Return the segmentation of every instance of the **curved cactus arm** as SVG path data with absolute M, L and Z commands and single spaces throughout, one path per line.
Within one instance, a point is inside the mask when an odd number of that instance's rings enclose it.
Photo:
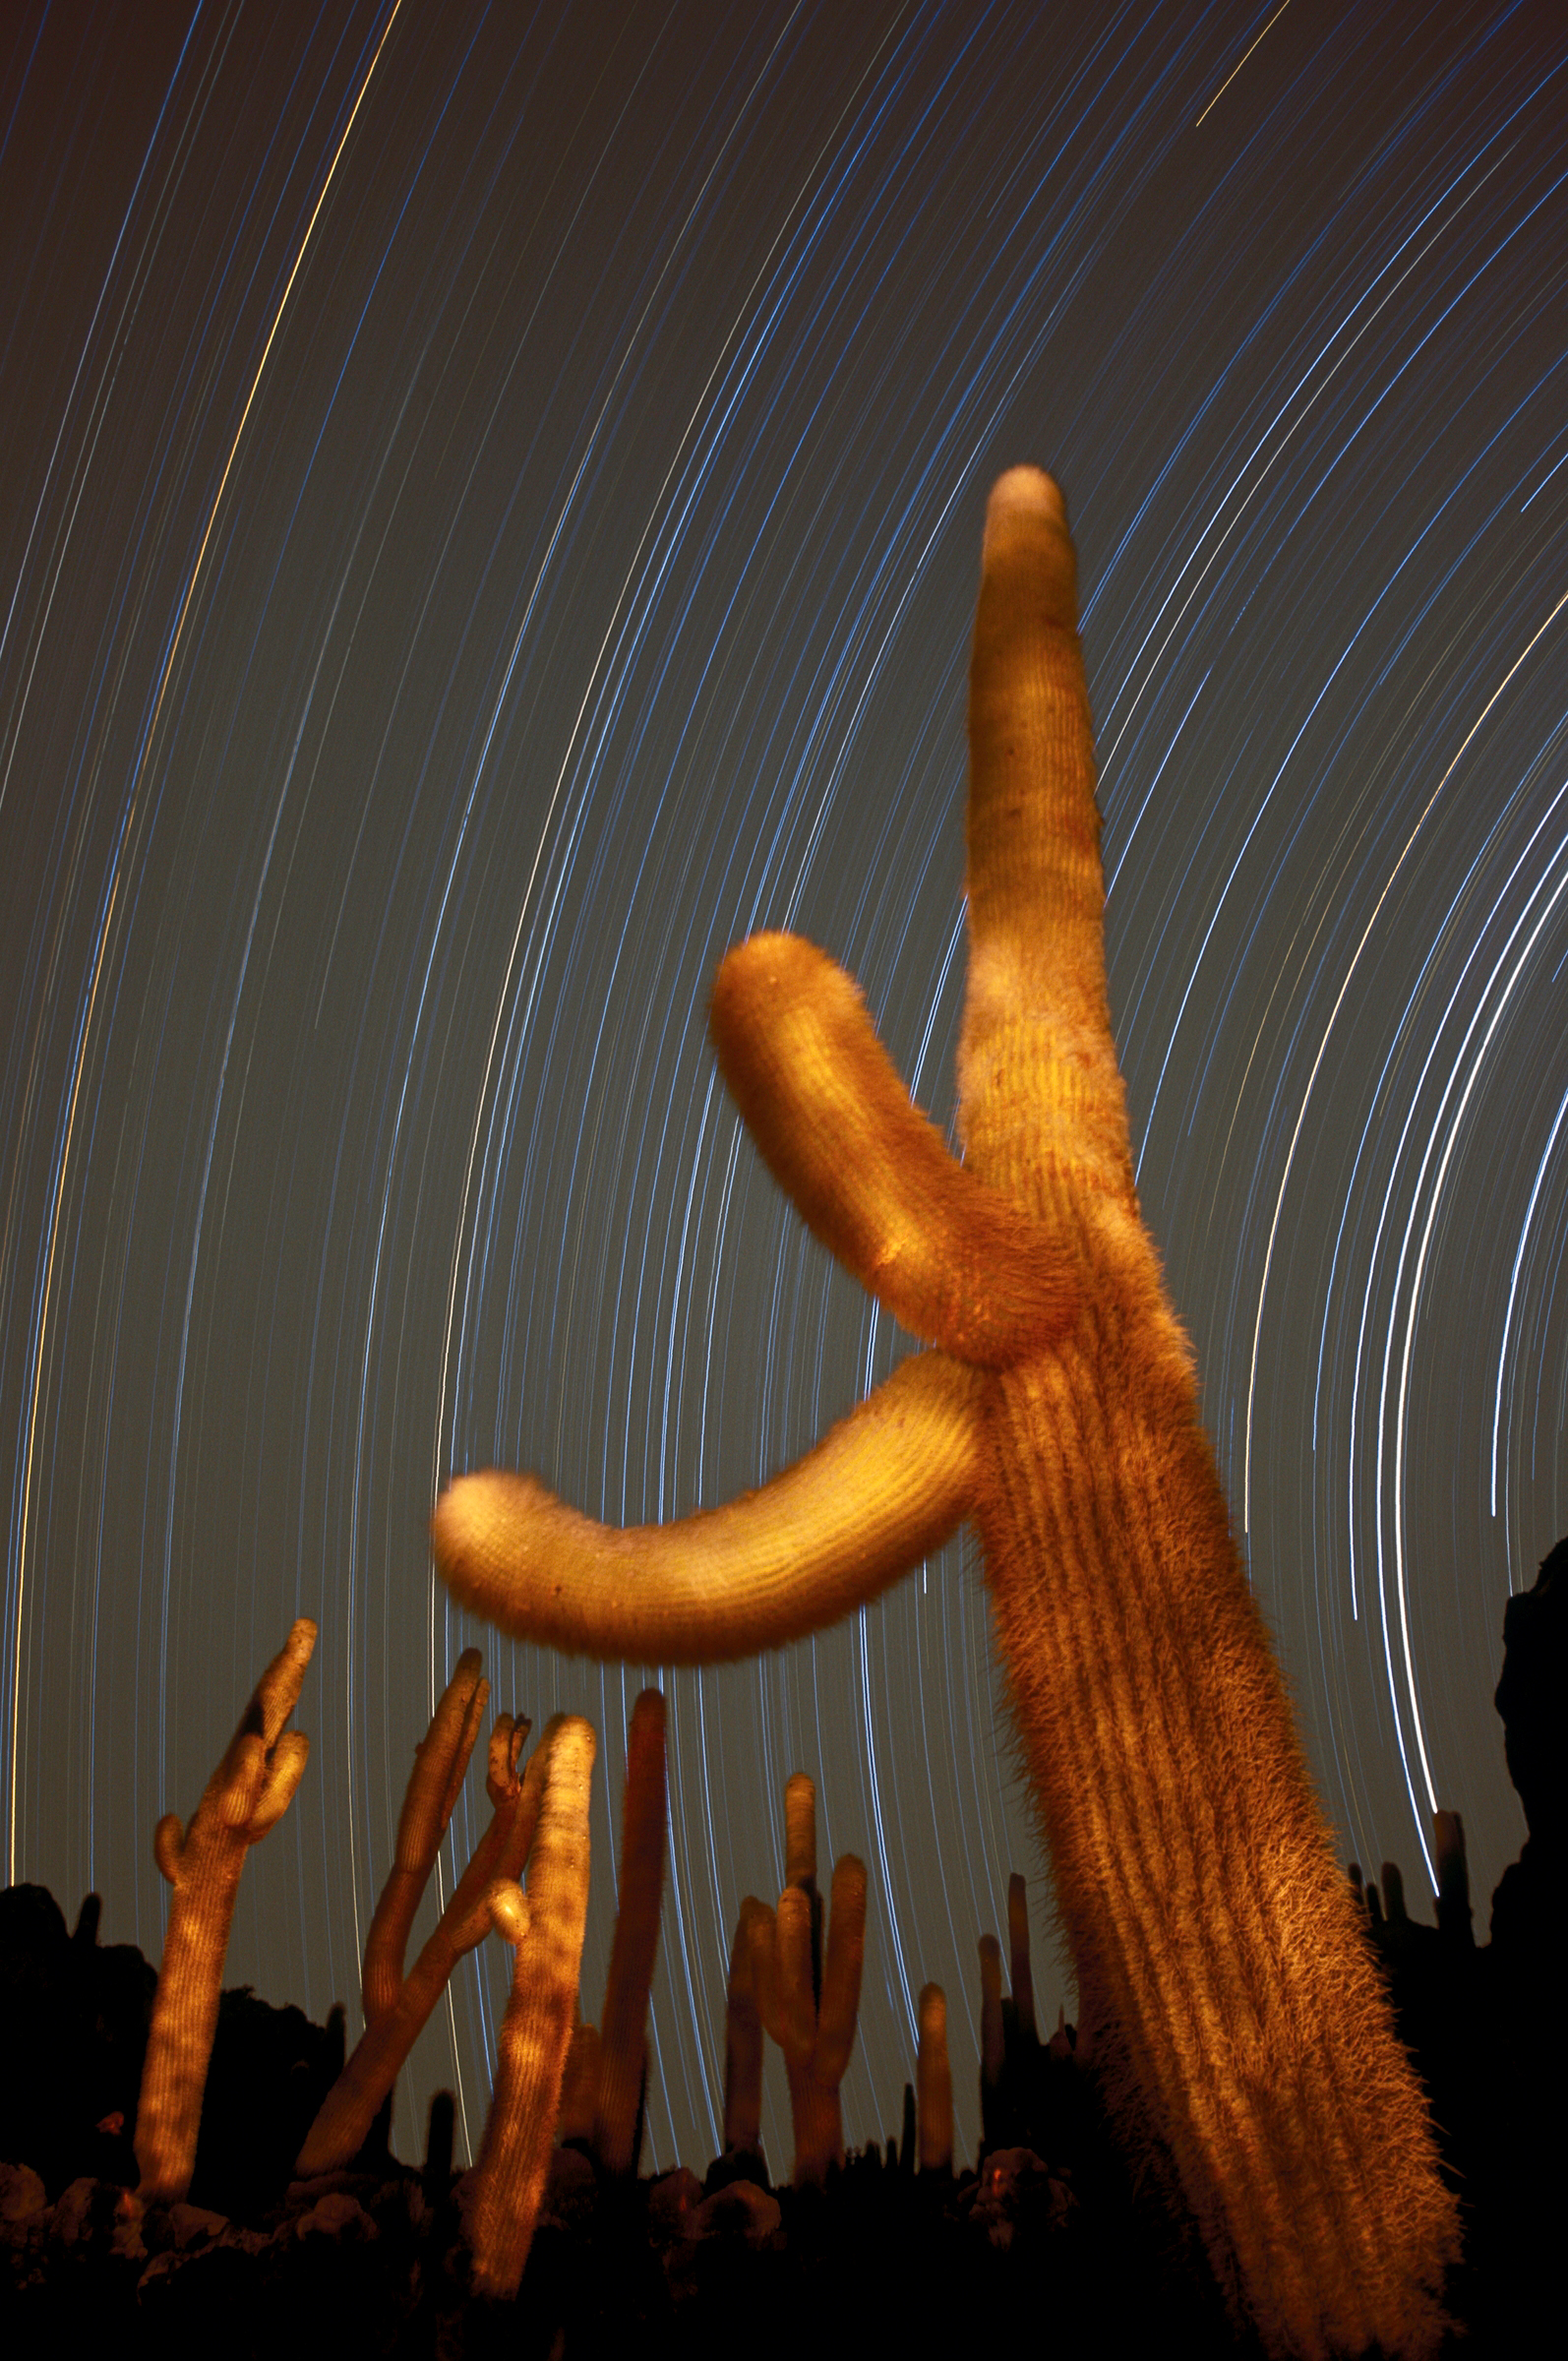
M 303 2178 L 341 2168 L 358 2153 L 383 2103 L 463 1954 L 475 1947 L 492 1925 L 491 1889 L 498 1880 L 515 1880 L 526 1857 L 538 1813 L 547 1755 L 543 1740 L 519 1782 L 514 1762 L 531 1725 L 505 1714 L 498 1719 L 491 1742 L 492 1775 L 486 1783 L 495 1807 L 491 1822 L 408 1975 L 401 1978 L 389 2005 L 367 2019 L 366 2029 L 319 2110 L 297 2159 L 296 2170 Z M 505 1787 L 494 1777 L 498 1742 L 510 1769 Z
M 1044 1346 L 1075 1308 L 1072 1269 L 1045 1229 L 953 1159 L 939 1130 L 913 1106 L 875 1031 L 858 986 L 826 953 L 788 934 L 766 932 L 730 950 L 718 969 L 709 1026 L 722 1072 L 749 1129 L 775 1177 L 816 1237 L 893 1316 L 918 1335 L 968 1363 L 1003 1366 Z
M 476 2293 L 497 2298 L 514 2296 L 524 2268 L 546 2180 L 575 2013 L 588 1890 L 589 1856 L 589 1792 L 595 1742 L 592 1727 L 578 1717 L 565 1718 L 547 1733 L 548 1760 L 532 1850 L 525 1912 L 511 1881 L 501 1881 L 494 1906 L 498 1928 L 514 1945 L 513 1987 L 500 2034 L 496 2083 L 473 2182 L 468 2223 Z
M 571 1652 L 664 1664 L 726 1661 L 802 1636 L 863 1605 L 947 1539 L 974 1504 L 985 1453 L 979 1376 L 941 1354 L 915 1354 L 804 1457 L 757 1491 L 665 1526 L 611 1529 L 565 1506 L 534 1478 L 494 1472 L 458 1478 L 439 1500 L 431 1528 L 438 1569 L 455 1598 L 508 1632 Z
M 426 1737 L 419 1742 L 398 1822 L 393 1862 L 380 1896 L 365 1946 L 362 1992 L 365 2020 L 369 2025 L 395 2005 L 402 1983 L 408 1935 L 455 1804 L 488 1699 L 490 1685 L 481 1676 L 482 1660 L 478 1649 L 465 1649 L 432 1718 Z
M 194 2165 L 204 2089 L 216 2026 L 221 1975 L 245 1853 L 276 1823 L 297 1789 L 308 1756 L 308 1739 L 282 1727 L 298 1698 L 318 1634 L 315 1621 L 300 1617 L 257 1685 L 233 1738 L 184 1833 L 173 1814 L 160 1820 L 153 1840 L 156 1862 L 173 1892 L 144 2065 L 135 2143 L 143 2203 L 173 2203 L 185 2197 Z
M 642 2088 L 649 1996 L 658 1941 L 667 1819 L 665 1703 L 662 1692 L 649 1687 L 635 1701 L 629 1730 L 627 1775 L 623 1814 L 620 1899 L 612 1944 L 601 2027 L 601 2061 L 593 2139 L 598 2163 L 610 2174 L 627 2175 L 635 2171 L 634 2146 Z

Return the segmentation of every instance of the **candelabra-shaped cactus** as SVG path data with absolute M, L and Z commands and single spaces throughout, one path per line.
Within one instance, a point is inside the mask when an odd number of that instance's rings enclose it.
M 299 1785 L 309 1756 L 309 1738 L 283 1727 L 298 1699 L 317 1635 L 315 1622 L 301 1617 L 257 1685 L 230 1745 L 210 1781 L 186 1831 L 172 1813 L 158 1821 L 153 1840 L 157 1866 L 173 1891 L 144 2065 L 135 2141 L 142 2200 L 171 2204 L 185 2197 L 194 2167 L 203 2096 L 217 2021 L 221 1975 L 245 1854 L 280 1820 Z
M 560 2112 L 565 2071 L 575 2016 L 589 1879 L 589 1790 L 595 1748 L 593 1728 L 579 1717 L 553 1718 L 528 1769 L 541 1765 L 542 1787 L 528 1865 L 528 1895 L 513 1879 L 499 1878 L 489 1891 L 493 1925 L 514 1949 L 513 1987 L 499 2038 L 498 2067 L 481 2150 L 473 2175 L 467 2224 L 476 2293 L 501 2299 L 515 2294 L 532 2241 Z
M 785 935 L 761 935 L 728 954 L 715 985 L 711 1028 L 725 1077 L 763 1155 L 814 1230 L 900 1321 L 931 1341 L 798 1464 L 744 1500 L 665 1527 L 613 1532 L 567 1508 L 533 1478 L 490 1474 L 459 1480 L 439 1502 L 433 1529 L 439 1570 L 463 1602 L 512 1632 L 573 1650 L 661 1662 L 731 1658 L 810 1632 L 865 1603 L 971 1516 L 979 1525 L 1000 1646 L 1079 1986 L 1109 2097 L 1131 2134 L 1171 2165 L 1223 2283 L 1276 2352 L 1427 2351 L 1440 2333 L 1439 2289 L 1457 2235 L 1421 2098 L 1336 1864 L 1199 1419 L 1192 1360 L 1139 1212 L 1106 988 L 1099 821 L 1071 544 L 1057 488 L 1036 470 L 1015 469 L 991 495 L 971 671 L 967 890 L 970 954 L 959 1060 L 961 1167 L 906 1096 L 854 985 L 825 955 Z
M 834 1866 L 823 1946 L 821 1908 L 815 1881 L 814 1788 L 805 1775 L 795 1774 L 786 1790 L 786 1884 L 774 1913 L 752 1914 L 754 1941 L 771 1917 L 771 1945 L 754 1949 L 754 1975 L 763 2025 L 783 2051 L 791 2103 L 795 2184 L 822 2183 L 830 2166 L 844 2162 L 840 2087 L 854 2044 L 864 1959 L 867 1880 L 863 1862 L 844 1854 Z
M 367 1937 L 362 1988 L 366 2029 L 311 2125 L 296 2169 L 309 2176 L 340 2168 L 357 2153 L 459 1960 L 490 1931 L 489 1889 L 497 1878 L 516 1878 L 532 1837 L 543 1771 L 519 1781 L 516 1766 L 531 1724 L 505 1714 L 497 1719 L 489 1743 L 486 1785 L 493 1818 L 410 1972 L 403 1974 L 408 1936 L 459 1793 L 489 1696 L 478 1650 L 465 1650 L 418 1747 L 398 1824 L 393 1860 Z

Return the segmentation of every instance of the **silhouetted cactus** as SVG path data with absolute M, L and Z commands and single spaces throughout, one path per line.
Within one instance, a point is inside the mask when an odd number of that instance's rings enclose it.
M 951 2074 L 947 2041 L 945 1994 L 940 1986 L 928 1982 L 919 1994 L 917 2066 L 919 2160 L 921 2173 L 951 2174 L 953 2152 L 953 2127 Z
M 315 1622 L 301 1617 L 257 1685 L 233 1739 L 184 1832 L 172 1813 L 159 1820 L 152 1842 L 158 1868 L 173 1890 L 142 2079 L 135 2145 L 143 2202 L 172 2204 L 185 2197 L 194 2166 L 205 2084 L 217 2022 L 221 1977 L 237 1891 L 247 1851 L 278 1822 L 298 1787 L 309 1755 L 309 1738 L 283 1726 L 298 1698 L 318 1633 Z
M 557 2131 L 559 2142 L 591 2147 L 600 2089 L 602 2047 L 598 2027 L 580 2022 L 573 2028 L 568 2051 Z

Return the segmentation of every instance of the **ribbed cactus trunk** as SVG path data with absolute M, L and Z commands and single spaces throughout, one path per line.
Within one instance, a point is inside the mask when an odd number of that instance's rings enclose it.
M 970 981 L 959 1070 L 968 1165 L 1044 1223 L 1078 1275 L 1076 1316 L 1048 1352 L 991 1379 L 991 1475 L 977 1505 L 995 1612 L 1086 2019 L 1124 2117 L 1173 2161 L 1217 2270 L 1277 2350 L 1308 2355 L 1435 2342 L 1437 2309 L 1410 2275 L 1414 2256 L 1436 2285 L 1453 2237 L 1417 2085 L 1401 2050 L 1297 1740 L 1283 1684 L 1239 1560 L 1198 1407 L 1191 1360 L 1135 1201 L 1122 1092 L 1107 1012 L 1094 762 L 1075 618 L 1072 551 L 1055 490 L 993 503 L 971 685 Z
M 576 1716 L 554 1720 L 538 1749 L 545 1772 L 530 1860 L 526 1903 L 514 1885 L 499 1880 L 490 1900 L 498 1927 L 514 1945 L 513 1986 L 500 2033 L 492 2102 L 474 2174 L 468 2232 L 473 2253 L 475 2293 L 502 2300 L 515 2294 L 526 2262 L 548 2174 L 576 2005 L 589 1878 L 589 1790 L 596 1742 L 590 1725 Z
M 276 1824 L 296 1791 L 308 1758 L 309 1739 L 282 1726 L 297 1702 L 317 1636 L 316 1622 L 300 1617 L 258 1684 L 229 1747 L 208 1785 L 186 1831 L 173 1814 L 161 1818 L 154 1833 L 154 1855 L 172 1898 L 143 2070 L 135 2143 L 143 2202 L 171 2204 L 185 2197 L 194 2169 L 206 2080 L 217 2025 L 222 1971 L 241 1874 L 248 1850 Z
M 630 1723 L 620 1873 L 621 1891 L 608 1973 L 601 2030 L 601 2059 L 593 2134 L 594 2150 L 603 2169 L 616 2176 L 635 2174 L 650 1991 L 658 1942 L 667 1821 L 665 1700 L 656 1688 L 639 1694 Z

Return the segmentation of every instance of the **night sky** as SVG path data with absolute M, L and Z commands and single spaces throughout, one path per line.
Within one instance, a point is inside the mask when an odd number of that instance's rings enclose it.
M 972 1543 L 954 1545 L 847 1626 L 763 1661 L 706 1673 L 566 1663 L 465 1623 L 431 1577 L 425 1521 L 452 1469 L 517 1463 L 613 1521 L 667 1517 L 754 1483 L 808 1445 L 910 1347 L 802 1230 L 740 1128 L 705 1045 L 706 991 L 723 948 L 759 926 L 793 926 L 853 969 L 918 1100 L 950 1120 L 961 987 L 965 678 L 986 488 L 1020 459 L 1059 475 L 1076 531 L 1102 776 L 1112 990 L 1145 1209 L 1199 1357 L 1206 1418 L 1343 1852 L 1402 1862 L 1418 1909 L 1432 1804 L 1464 1812 L 1478 1911 L 1524 1835 L 1492 1707 L 1504 1603 L 1568 1525 L 1568 16 L 1541 6 L 1287 0 L 1285 6 L 471 6 L 467 0 L 69 0 L 5 9 L 0 76 L 0 1426 L 7 1504 L 0 1705 L 7 1876 L 105 1896 L 104 1938 L 161 1946 L 154 1820 L 191 1810 L 259 1670 L 299 1612 L 322 1624 L 298 1718 L 314 1748 L 297 1803 L 247 1865 L 226 1978 L 358 2024 L 359 1960 L 416 1738 L 461 1646 L 482 1644 L 498 1709 L 584 1711 L 600 1733 L 584 2015 L 603 1993 L 627 1712 L 650 1676 L 670 1695 L 672 1833 L 644 2161 L 703 2163 L 719 2142 L 725 1957 L 741 1895 L 779 1890 L 784 1777 L 817 1777 L 821 1856 L 860 1851 L 872 1878 L 862 2041 L 843 2090 L 852 2143 L 896 2124 L 923 1980 L 948 1988 L 961 2146 L 974 2149 L 979 1934 L 1003 1928 L 1008 1868 L 1039 1874 Z M 416 2153 L 431 2090 L 459 2088 L 459 2142 L 477 2145 L 510 1955 L 494 1940 L 461 1970 L 400 2088 L 394 2139 Z M 1032 1886 L 1043 2012 L 1073 1997 Z M 767 2153 L 788 2162 L 782 2066 L 769 2057 Z M 458 1865 L 488 1813 L 477 1766 L 453 1828 Z

